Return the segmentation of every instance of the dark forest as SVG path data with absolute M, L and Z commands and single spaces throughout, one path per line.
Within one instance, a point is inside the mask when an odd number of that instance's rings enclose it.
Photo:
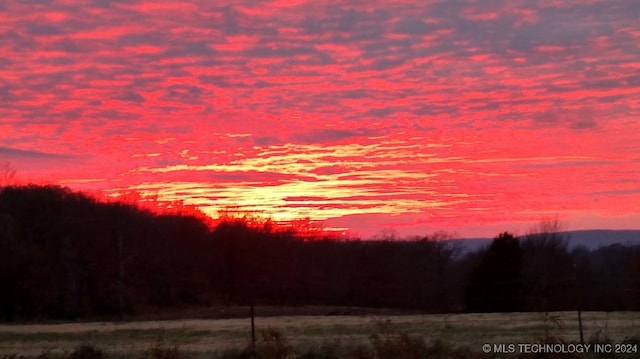
M 201 219 L 185 215 L 152 213 L 129 204 L 101 202 L 62 186 L 5 186 L 0 193 L 0 321 L 96 318 L 121 318 L 142 313 L 151 308 L 207 307 L 214 305 L 322 305 L 397 308 L 429 313 L 582 310 L 640 310 L 640 246 L 614 244 L 594 250 L 579 247 L 569 250 L 568 239 L 561 233 L 544 230 L 518 237 L 506 232 L 497 235 L 488 247 L 468 253 L 446 233 L 437 233 L 404 240 L 338 240 L 330 238 L 302 236 L 291 230 L 276 229 L 268 224 L 251 226 L 241 219 L 229 219 L 212 228 Z

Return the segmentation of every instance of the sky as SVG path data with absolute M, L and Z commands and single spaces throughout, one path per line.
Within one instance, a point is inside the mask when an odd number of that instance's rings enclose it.
M 407 235 L 420 235 L 443 229 L 463 237 L 489 237 L 503 231 L 522 232 L 541 220 L 555 217 L 571 229 L 640 229 L 640 3 L 626 0 L 490 0 L 358 1 L 295 0 L 233 1 L 7 0 L 0 3 L 0 163 L 11 163 L 21 181 L 58 184 L 79 190 L 102 191 L 110 196 L 132 191 L 164 201 L 182 201 L 212 216 L 230 207 L 283 221 L 307 218 L 363 237 L 386 231 Z

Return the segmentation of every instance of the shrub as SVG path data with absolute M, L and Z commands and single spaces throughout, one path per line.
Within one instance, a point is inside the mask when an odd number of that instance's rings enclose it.
M 260 358 L 269 359 L 285 359 L 290 357 L 293 353 L 292 347 L 288 342 L 285 336 L 278 329 L 268 328 L 261 331 L 262 339 L 258 353 Z
M 107 358 L 103 351 L 91 345 L 86 345 L 86 344 L 78 347 L 69 355 L 68 359 L 103 359 Z
M 186 359 L 188 358 L 185 354 L 181 353 L 177 346 L 166 346 L 160 342 L 153 347 L 145 351 L 143 357 L 146 359 Z
M 373 347 L 373 353 L 375 358 L 384 359 L 390 358 L 407 359 L 415 359 L 424 358 L 429 349 L 422 338 L 410 335 L 406 333 L 396 333 L 391 327 L 391 322 L 388 320 L 383 322 L 375 322 L 376 332 L 370 336 L 370 340 Z

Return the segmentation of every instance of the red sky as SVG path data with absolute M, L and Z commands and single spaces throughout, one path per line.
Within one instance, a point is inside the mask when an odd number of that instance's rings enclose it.
M 309 217 L 365 237 L 390 228 L 403 235 L 445 230 L 464 236 L 493 236 L 504 230 L 521 232 L 542 219 L 556 217 L 571 229 L 640 227 L 640 3 L 624 0 L 504 1 L 443 0 L 439 1 L 138 1 L 102 0 L 84 1 L 11 0 L 0 2 L 0 163 L 10 161 L 23 181 L 58 183 L 76 189 L 103 190 L 110 194 L 132 189 L 167 200 L 180 199 L 213 215 L 221 208 L 236 206 L 281 220 Z

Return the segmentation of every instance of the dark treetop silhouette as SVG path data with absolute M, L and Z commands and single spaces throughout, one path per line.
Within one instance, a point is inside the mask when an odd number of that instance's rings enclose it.
M 121 203 L 103 203 L 61 186 L 5 186 L 0 193 L 0 314 L 1 320 L 96 317 L 115 317 L 144 312 L 153 307 L 162 308 L 240 304 L 373 306 L 413 309 L 429 312 L 575 309 L 578 303 L 586 310 L 607 310 L 640 309 L 640 247 L 614 245 L 591 251 L 581 247 L 569 252 L 565 241 L 556 233 L 531 233 L 521 240 L 508 233 L 500 234 L 488 247 L 463 255 L 449 234 L 438 233 L 408 240 L 389 239 L 364 241 L 301 237 L 291 230 L 275 229 L 268 225 L 255 227 L 242 220 L 227 220 L 212 229 L 199 218 L 181 215 L 157 214 Z

